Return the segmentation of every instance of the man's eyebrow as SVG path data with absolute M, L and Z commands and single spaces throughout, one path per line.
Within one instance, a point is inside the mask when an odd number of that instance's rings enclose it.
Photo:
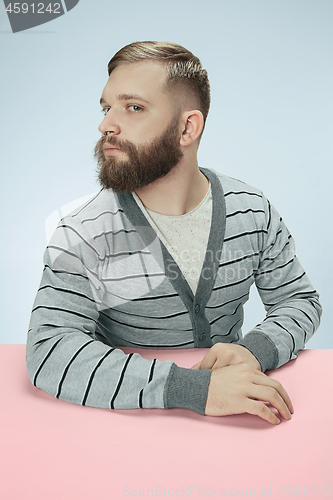
M 147 103 L 148 105 L 149 103 L 149 101 L 136 94 L 119 94 L 117 97 L 117 99 L 121 101 L 134 100 L 139 100 Z M 103 97 L 101 97 L 100 102 L 101 105 L 106 104 L 108 104 L 107 103 Z
M 138 100 L 148 103 L 150 102 L 140 96 L 136 94 L 121 94 L 117 96 L 118 101 L 119 100 Z

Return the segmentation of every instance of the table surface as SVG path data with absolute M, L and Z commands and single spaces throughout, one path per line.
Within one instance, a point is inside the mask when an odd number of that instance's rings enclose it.
M 32 385 L 25 369 L 25 345 L 1 345 L 0 352 L 1 431 L 0 436 L 0 500 L 79 500 L 174 497 L 185 498 L 268 497 L 277 499 L 303 497 L 322 498 L 333 497 L 333 479 L 332 382 L 333 350 L 306 350 L 301 352 L 296 360 L 266 374 L 282 383 L 292 400 L 295 412 L 290 421 L 283 420 L 279 426 L 274 426 L 256 416 L 245 414 L 220 417 L 206 417 L 184 409 L 167 409 L 111 410 L 86 407 L 58 400 Z M 180 366 L 189 368 L 203 357 L 207 349 L 137 351 L 146 358 L 171 359 Z M 127 354 L 134 350 L 124 349 Z

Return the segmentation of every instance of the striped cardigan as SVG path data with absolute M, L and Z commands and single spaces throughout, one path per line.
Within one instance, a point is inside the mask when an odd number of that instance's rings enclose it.
M 191 289 L 174 260 L 157 236 L 130 193 L 118 193 L 103 189 L 91 200 L 61 220 L 44 254 L 44 271 L 32 312 L 27 341 L 26 360 L 30 379 L 33 384 L 58 398 L 78 404 L 114 409 L 183 407 L 204 414 L 211 371 L 180 368 L 171 361 L 148 360 L 136 353 L 127 355 L 118 347 L 147 348 L 182 348 L 209 347 L 218 342 L 239 344 L 249 349 L 259 361 L 262 371 L 277 368 L 296 357 L 318 327 L 321 311 L 317 295 L 295 255 L 293 239 L 279 215 L 260 191 L 241 182 L 208 169 L 200 168 L 212 185 L 213 212 L 208 245 L 196 294 Z M 266 318 L 244 337 L 242 333 L 243 305 L 248 300 L 250 288 L 255 283 L 267 312 Z

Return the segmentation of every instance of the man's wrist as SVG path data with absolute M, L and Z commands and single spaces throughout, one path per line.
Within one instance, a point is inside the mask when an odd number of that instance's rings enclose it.
M 267 335 L 260 331 L 252 330 L 244 338 L 237 342 L 237 344 L 247 348 L 259 362 L 262 372 L 269 370 L 275 369 L 278 365 L 278 351 L 275 345 L 271 339 Z
M 175 364 L 173 364 L 166 382 L 164 400 L 165 408 L 185 408 L 190 409 L 200 414 L 204 415 L 207 400 L 209 384 L 212 370 L 195 370 L 179 367 Z

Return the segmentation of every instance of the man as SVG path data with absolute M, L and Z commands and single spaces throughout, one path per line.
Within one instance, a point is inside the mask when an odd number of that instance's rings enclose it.
M 210 91 L 207 73 L 193 54 L 177 44 L 153 42 L 137 42 L 124 47 L 108 63 L 109 78 L 100 100 L 104 117 L 99 129 L 102 135 L 95 149 L 102 189 L 93 199 L 60 221 L 45 254 L 43 276 L 33 309 L 27 343 L 27 366 L 32 383 L 59 398 L 79 404 L 107 408 L 189 408 L 199 413 L 214 416 L 249 412 L 275 425 L 281 422 L 264 402 L 270 403 L 286 420 L 294 410 L 290 399 L 282 385 L 265 375 L 264 370 L 277 368 L 295 358 L 318 327 L 321 311 L 317 295 L 295 255 L 293 240 L 279 215 L 260 191 L 239 181 L 198 166 L 197 152 L 210 104 Z M 118 347 L 151 348 L 180 348 L 209 347 L 208 354 L 191 369 L 180 368 L 171 361 L 146 360 L 137 353 L 127 355 Z M 243 338 L 242 334 L 243 308 L 253 282 L 257 287 L 267 312 L 266 318 Z

